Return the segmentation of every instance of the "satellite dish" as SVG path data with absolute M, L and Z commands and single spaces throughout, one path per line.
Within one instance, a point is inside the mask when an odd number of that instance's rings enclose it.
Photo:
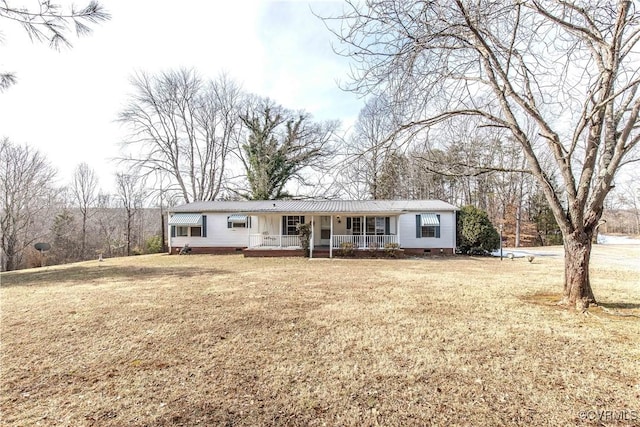
M 34 245 L 35 249 L 41 252 L 50 250 L 51 249 L 51 245 L 48 243 L 39 242 Z

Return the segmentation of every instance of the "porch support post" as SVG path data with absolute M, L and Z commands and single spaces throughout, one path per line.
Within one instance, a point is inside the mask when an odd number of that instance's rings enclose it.
M 330 242 L 329 257 L 332 258 L 333 240 L 333 215 L 331 215 L 330 226 Z
M 172 252 L 172 244 L 171 229 L 171 225 L 169 225 L 169 212 L 167 215 L 167 232 L 166 236 L 168 236 L 168 253 L 171 254 Z
M 251 235 L 253 234 L 258 234 L 261 236 L 258 238 L 254 238 L 254 242 L 258 244 L 255 246 L 262 246 L 262 239 L 260 231 L 260 217 L 256 215 L 255 228 L 256 228 L 255 233 L 253 229 L 254 223 L 255 222 L 251 221 L 251 226 L 249 229 L 249 245 L 247 246 L 251 247 L 251 239 L 252 241 Z M 260 239 L 259 241 L 257 240 Z
M 282 216 L 279 221 L 279 248 L 282 248 L 282 235 L 283 231 L 282 222 Z
M 400 241 L 400 215 L 396 216 L 396 237 L 398 246 L 399 248 L 401 243 Z
M 367 240 L 366 233 L 367 223 L 366 219 L 367 219 L 366 215 L 363 217 L 361 229 L 362 238 L 361 243 L 362 247 L 366 248 L 368 246 L 367 245 L 366 238 Z
M 311 227 L 310 246 L 310 258 L 313 258 L 314 240 L 314 230 L 315 226 L 314 221 L 314 217 L 312 214 L 311 221 Z

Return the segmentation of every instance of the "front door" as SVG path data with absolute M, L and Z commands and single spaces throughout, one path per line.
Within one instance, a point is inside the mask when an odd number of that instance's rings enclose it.
M 331 216 L 320 216 L 320 245 L 326 246 L 330 245 L 331 233 Z

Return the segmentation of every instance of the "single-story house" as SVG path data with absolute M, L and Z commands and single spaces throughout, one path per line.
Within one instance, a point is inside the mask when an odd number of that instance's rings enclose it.
M 332 256 L 347 244 L 356 250 L 397 246 L 406 254 L 454 254 L 456 246 L 456 207 L 440 200 L 276 200 L 272 201 L 200 201 L 175 207 L 170 210 L 168 220 L 170 253 L 177 253 L 187 244 L 193 253 L 227 253 L 233 251 L 244 251 L 245 255 L 281 256 L 302 254 L 300 240 L 296 226 L 300 223 L 311 224 L 310 257 Z

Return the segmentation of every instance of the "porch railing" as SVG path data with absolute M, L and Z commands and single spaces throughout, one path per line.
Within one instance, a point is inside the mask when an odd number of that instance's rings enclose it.
M 351 243 L 355 249 L 384 248 L 386 244 L 398 243 L 397 235 L 333 235 L 333 248 L 339 249 L 343 243 Z
M 295 235 L 276 235 L 254 234 L 249 234 L 249 247 L 257 247 L 280 248 L 284 248 L 301 247 L 299 236 Z
M 351 243 L 355 249 L 363 249 L 378 248 L 383 249 L 387 244 L 394 243 L 398 243 L 397 235 L 333 235 L 332 242 L 334 248 L 339 249 L 343 243 Z M 297 248 L 301 247 L 299 235 L 279 235 L 249 234 L 249 247 L 280 248 Z

